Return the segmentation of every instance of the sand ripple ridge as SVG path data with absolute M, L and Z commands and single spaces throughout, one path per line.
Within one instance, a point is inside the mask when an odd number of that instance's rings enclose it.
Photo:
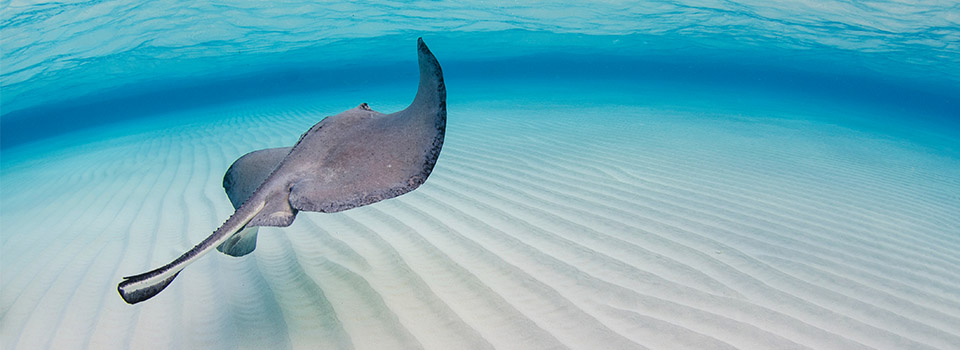
M 135 306 L 125 305 L 115 292 L 119 278 L 167 263 L 210 233 L 233 211 L 220 186 L 223 172 L 236 157 L 255 149 L 293 144 L 302 131 L 341 105 L 325 100 L 276 99 L 180 113 L 150 124 L 120 125 L 98 131 L 104 137 L 45 152 L 41 158 L 5 163 L 4 174 L 0 327 L 3 349 L 314 349 L 525 349 L 548 348 L 595 349 L 951 349 L 960 343 L 960 235 L 960 183 L 948 176 L 960 171 L 960 160 L 925 152 L 921 146 L 826 124 L 778 119 L 744 121 L 740 117 L 616 106 L 617 115 L 599 113 L 603 108 L 556 107 L 542 115 L 475 102 L 451 103 L 447 142 L 433 175 L 422 188 L 399 198 L 337 214 L 302 213 L 291 228 L 261 228 L 257 251 L 239 259 L 214 252 L 188 268 L 159 297 Z

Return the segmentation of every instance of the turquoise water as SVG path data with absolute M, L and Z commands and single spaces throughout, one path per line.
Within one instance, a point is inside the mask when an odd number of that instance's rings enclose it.
M 558 348 L 675 349 L 951 349 L 960 343 L 960 215 L 960 27 L 960 4 L 948 1 L 758 1 L 568 2 L 550 1 L 280 2 L 70 1 L 36 3 L 0 0 L 0 338 L 3 349 L 350 349 Z M 336 214 L 303 213 L 287 228 L 262 227 L 255 253 L 238 258 L 212 252 L 189 267 L 160 296 L 136 305 L 125 305 L 115 290 L 121 278 L 165 264 L 207 236 L 234 212 L 220 184 L 225 170 L 241 155 L 257 149 L 288 146 L 322 118 L 365 103 L 386 114 L 407 107 L 416 92 L 416 39 L 421 36 L 442 64 L 448 99 L 447 139 L 433 174 L 421 188 L 398 198 Z
M 69 130 L 188 107 L 304 91 L 356 89 L 395 81 L 416 73 L 410 66 L 409 42 L 421 35 L 444 56 L 446 73 L 462 85 L 502 79 L 563 82 L 603 79 L 682 89 L 693 87 L 720 90 L 743 89 L 742 94 L 783 92 L 783 99 L 806 98 L 890 111 L 910 120 L 942 122 L 955 130 L 960 90 L 960 34 L 957 3 L 931 0 L 915 4 L 881 1 L 859 2 L 833 1 L 812 3 L 776 2 L 604 2 L 588 5 L 554 2 L 525 3 L 492 1 L 462 2 L 388 2 L 361 4 L 329 2 L 279 2 L 266 7 L 258 4 L 157 1 L 146 3 L 104 2 L 56 2 L 35 4 L 4 0 L 3 25 L 2 116 L 3 148 Z

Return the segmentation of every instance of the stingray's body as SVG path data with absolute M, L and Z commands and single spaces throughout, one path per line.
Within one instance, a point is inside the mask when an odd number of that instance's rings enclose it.
M 224 187 L 237 211 L 209 237 L 169 264 L 150 272 L 125 278 L 117 287 L 124 301 L 132 304 L 151 298 L 165 288 L 185 266 L 215 248 L 234 256 L 246 255 L 255 248 L 257 226 L 290 226 L 299 211 L 338 212 L 395 197 L 415 189 L 424 182 L 432 170 L 442 147 L 446 118 L 446 93 L 439 64 L 422 40 L 418 40 L 420 80 L 416 97 L 408 108 L 392 114 L 385 114 L 374 111 L 364 104 L 336 115 L 325 118 L 308 130 L 292 148 L 274 148 L 252 152 L 238 159 L 230 168 L 224 178 Z

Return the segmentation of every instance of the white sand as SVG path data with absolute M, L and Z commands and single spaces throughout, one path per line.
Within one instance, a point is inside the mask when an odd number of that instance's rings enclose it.
M 237 156 L 258 148 L 288 145 L 321 117 L 354 106 L 332 98 L 304 104 L 293 99 L 214 108 L 81 132 L 49 145 L 28 145 L 4 153 L 2 180 L 2 287 L 0 317 L 3 349 L 380 349 L 567 348 L 590 349 L 791 349 L 957 349 L 960 336 L 960 161 L 907 141 L 796 118 L 767 119 L 761 110 L 750 115 L 637 107 L 610 102 L 585 106 L 582 101 L 533 104 L 451 98 L 447 141 L 433 176 L 418 190 L 400 198 L 339 214 L 301 213 L 291 228 L 262 228 L 256 253 L 240 259 L 214 253 L 191 265 L 160 296 L 135 306 L 125 305 L 115 290 L 120 278 L 167 263 L 212 232 L 233 211 L 220 186 L 222 173 Z M 366 100 L 384 113 L 400 108 L 407 95 L 383 102 Z

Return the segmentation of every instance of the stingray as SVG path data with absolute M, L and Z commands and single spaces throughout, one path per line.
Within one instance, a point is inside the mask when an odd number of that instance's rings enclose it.
M 418 39 L 419 85 L 414 101 L 405 109 L 391 114 L 375 112 L 365 102 L 357 107 L 323 119 L 304 133 L 293 147 L 263 149 L 249 153 L 234 161 L 224 176 L 223 186 L 236 211 L 213 234 L 167 265 L 142 274 L 125 277 L 117 288 L 124 301 L 133 304 L 149 299 L 165 289 L 185 267 L 215 248 L 231 256 L 243 256 L 255 250 L 258 226 L 285 227 L 291 225 L 299 211 L 334 213 L 371 204 L 410 192 L 424 183 L 433 170 L 443 144 L 446 119 L 446 92 L 440 65 L 422 39 Z

